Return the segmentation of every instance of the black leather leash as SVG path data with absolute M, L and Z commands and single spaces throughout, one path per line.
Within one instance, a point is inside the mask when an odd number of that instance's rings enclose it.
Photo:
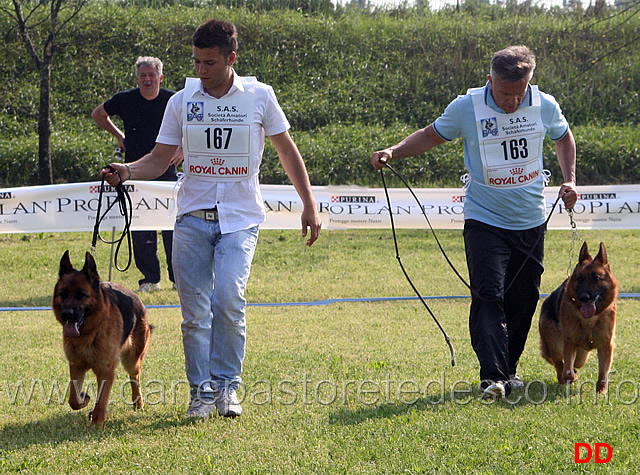
M 391 224 L 396 254 L 396 258 L 407 280 L 417 296 L 431 316 L 443 335 L 450 351 L 451 357 L 451 365 L 455 367 L 455 351 L 449 337 L 437 318 L 424 299 L 412 281 L 403 264 L 400 256 L 393 215 L 388 190 L 385 179 L 383 169 L 380 169 L 381 177 L 384 188 Z M 405 184 L 416 199 L 417 200 L 412 190 L 404 180 L 393 168 L 386 164 Z M 429 220 L 421 206 L 420 207 L 431 228 Z M 440 244 L 436 236 L 436 240 L 440 246 Z M 448 258 L 445 253 L 445 257 L 448 261 Z
M 130 227 L 132 219 L 132 203 L 130 195 L 122 183 L 121 175 L 110 165 L 103 167 L 114 173 L 121 179 L 116 187 L 117 197 L 107 208 L 101 216 L 102 200 L 105 181 L 104 174 L 102 177 L 99 193 L 97 213 L 93 233 L 91 249 L 91 255 L 95 250 L 98 237 L 103 242 L 109 244 L 117 244 L 115 251 L 114 263 L 116 268 L 122 272 L 126 271 L 130 267 L 132 258 L 132 249 L 130 231 Z M 121 216 L 123 216 L 125 223 L 122 233 L 119 238 L 113 241 L 106 241 L 100 234 L 99 227 L 106 216 L 116 203 L 118 202 Z M 121 244 L 125 237 L 127 238 L 128 252 L 128 260 L 126 265 L 123 269 L 118 266 L 118 257 Z
M 396 253 L 396 258 L 402 270 L 410 285 L 437 325 L 443 334 L 451 352 L 451 360 L 452 366 L 455 366 L 455 353 L 449 337 L 413 283 L 403 265 L 399 254 L 398 245 L 390 199 L 384 175 L 384 166 L 380 171 L 390 217 L 392 231 Z M 395 169 L 385 162 L 385 166 L 395 174 L 402 182 L 409 191 L 418 204 L 421 211 L 442 254 L 452 270 L 461 281 L 469 290 L 471 294 L 478 298 L 482 298 L 475 292 L 453 264 L 446 253 L 423 207 L 415 193 L 407 182 Z M 529 252 L 509 284 L 505 289 L 504 294 L 509 290 L 522 270 L 527 262 L 533 256 Z M 552 208 L 544 224 L 545 230 L 559 201 L 560 195 L 554 203 Z M 544 235 L 545 234 L 541 232 L 531 249 L 535 249 Z

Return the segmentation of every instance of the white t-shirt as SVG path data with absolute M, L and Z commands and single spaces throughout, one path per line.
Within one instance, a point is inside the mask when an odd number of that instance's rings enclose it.
M 225 234 L 249 228 L 264 222 L 266 214 L 256 171 L 246 180 L 231 182 L 213 182 L 185 176 L 181 182 L 177 197 L 178 217 L 193 211 L 217 207 L 221 232 Z M 257 171 L 261 165 L 265 136 L 272 136 L 288 131 L 290 125 L 278 102 L 272 87 L 258 81 L 255 85 L 255 108 L 252 129 L 252 162 Z M 182 145 L 183 125 L 185 115 L 183 111 L 184 88 L 172 96 L 166 108 L 162 124 L 156 142 L 168 145 Z M 244 91 L 243 79 L 234 72 L 233 86 L 224 97 L 228 97 L 238 91 Z M 194 96 L 200 94 L 215 100 L 203 91 L 201 82 L 198 90 L 194 92 Z

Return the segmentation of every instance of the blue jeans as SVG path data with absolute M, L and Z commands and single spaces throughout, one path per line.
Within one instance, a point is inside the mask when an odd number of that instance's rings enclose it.
M 175 224 L 173 248 L 173 267 L 183 315 L 182 330 L 186 369 L 192 397 L 212 399 L 218 387 L 228 387 L 237 389 L 241 381 L 242 364 L 244 359 L 246 336 L 245 310 L 246 302 L 244 295 L 258 238 L 258 225 L 249 229 L 227 234 L 220 233 L 219 221 L 209 221 L 186 214 L 180 217 Z

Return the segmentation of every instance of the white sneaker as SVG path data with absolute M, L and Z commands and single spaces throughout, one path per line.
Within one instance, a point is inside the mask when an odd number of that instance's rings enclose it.
M 512 389 L 520 389 L 524 388 L 525 385 L 523 381 L 519 376 L 517 373 L 509 376 L 509 381 Z
M 225 417 L 236 417 L 242 415 L 242 408 L 236 394 L 236 390 L 231 388 L 223 388 L 218 393 L 215 402 L 219 415 Z
M 155 290 L 160 290 L 161 288 L 159 283 L 154 283 L 147 282 L 140 284 L 139 288 L 135 291 L 139 293 L 157 291 Z
M 215 406 L 214 401 L 210 401 L 204 400 L 200 398 L 196 398 L 192 400 L 186 413 L 187 417 L 198 418 L 204 419 L 209 417 Z
M 504 398 L 506 394 L 504 384 L 504 383 L 499 381 L 492 384 L 485 388 L 482 395 L 482 399 L 487 399 L 500 400 Z

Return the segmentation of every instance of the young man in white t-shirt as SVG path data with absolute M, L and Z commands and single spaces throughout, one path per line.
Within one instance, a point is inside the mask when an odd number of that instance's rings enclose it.
M 215 407 L 220 415 L 234 417 L 241 414 L 242 409 L 236 395 L 245 353 L 245 292 L 258 235 L 258 227 L 266 218 L 258 180 L 265 136 L 269 137 L 287 174 L 304 204 L 301 220 L 303 237 L 311 232 L 306 245 L 312 245 L 320 234 L 321 222 L 304 162 L 288 131 L 289 125 L 271 87 L 252 78 L 238 76 L 233 68 L 237 55 L 237 32 L 234 24 L 213 19 L 198 27 L 193 36 L 193 61 L 198 78 L 187 80 L 185 88 L 174 95 L 169 102 L 155 146 L 151 153 L 131 164 L 111 164 L 118 174 L 103 170 L 108 182 L 114 186 L 122 179 L 151 179 L 164 173 L 177 146 L 183 145 L 185 176 L 180 185 L 177 200 L 178 211 L 174 232 L 173 265 L 183 316 L 182 329 L 187 375 L 192 393 L 187 416 L 207 418 Z

